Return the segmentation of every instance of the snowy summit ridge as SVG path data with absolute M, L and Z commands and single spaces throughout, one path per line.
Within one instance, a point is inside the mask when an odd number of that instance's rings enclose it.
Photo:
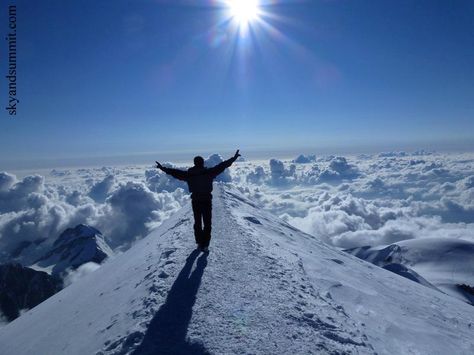
M 195 252 L 190 205 L 185 207 L 129 250 L 107 262 L 95 272 L 69 286 L 0 330 L 1 355 L 53 354 L 93 354 L 100 355 L 123 354 L 270 354 L 323 354 L 327 353 L 386 354 L 424 353 L 429 354 L 469 354 L 474 352 L 474 308 L 466 303 L 377 267 L 325 244 L 317 238 L 306 234 L 259 208 L 236 189 L 223 185 L 217 185 L 214 192 L 213 221 L 213 236 L 210 255 Z

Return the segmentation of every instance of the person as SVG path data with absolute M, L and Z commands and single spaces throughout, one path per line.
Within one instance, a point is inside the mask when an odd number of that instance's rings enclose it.
M 212 198 L 213 180 L 227 168 L 231 166 L 237 159 L 240 155 L 238 149 L 233 157 L 211 168 L 204 167 L 204 159 L 200 156 L 194 157 L 194 166 L 188 169 L 187 171 L 165 167 L 156 161 L 157 168 L 179 180 L 186 181 L 188 185 L 191 196 L 192 206 L 194 218 L 194 233 L 197 246 L 201 251 L 208 252 L 208 249 L 211 237 L 212 209 Z

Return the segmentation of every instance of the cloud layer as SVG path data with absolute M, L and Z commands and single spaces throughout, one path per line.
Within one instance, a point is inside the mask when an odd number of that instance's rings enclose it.
M 277 214 L 296 227 L 321 238 L 330 244 L 343 248 L 367 245 L 383 245 L 407 239 L 444 236 L 474 240 L 474 154 L 437 154 L 420 151 L 415 153 L 391 152 L 370 156 L 346 157 L 322 157 L 309 163 L 304 159 L 297 158 L 289 162 L 271 160 L 268 165 L 255 163 L 240 181 L 239 185 L 242 191 L 260 202 L 261 206 Z
M 238 162 L 220 176 L 218 180 L 232 183 L 266 209 L 278 215 L 293 225 L 338 247 L 345 248 L 367 245 L 385 245 L 399 240 L 439 236 L 474 240 L 474 154 L 437 154 L 420 151 L 415 153 L 391 152 L 368 156 L 325 157 L 301 156 L 289 161 L 278 160 Z M 63 230 L 81 223 L 89 224 L 99 229 L 113 249 L 126 249 L 189 201 L 186 184 L 150 167 L 131 166 L 122 168 L 106 167 L 95 169 L 53 170 L 47 176 L 31 175 L 20 178 L 6 172 L 0 173 L 0 261 L 6 260 L 23 243 L 36 242 L 35 250 L 39 253 L 54 241 Z M 222 161 L 220 155 L 213 155 L 206 160 L 206 165 L 212 166 Z
M 31 242 L 36 242 L 35 252 L 29 255 L 30 260 L 19 260 L 27 264 L 49 247 L 64 229 L 83 223 L 96 227 L 103 233 L 112 248 L 127 248 L 136 240 L 148 234 L 151 229 L 158 225 L 181 207 L 189 198 L 181 187 L 176 187 L 171 193 L 148 182 L 142 168 L 140 174 L 132 173 L 128 170 L 110 169 L 80 169 L 58 175 L 56 171 L 48 177 L 33 175 L 18 179 L 12 174 L 0 173 L 0 261 L 8 260 L 19 247 Z

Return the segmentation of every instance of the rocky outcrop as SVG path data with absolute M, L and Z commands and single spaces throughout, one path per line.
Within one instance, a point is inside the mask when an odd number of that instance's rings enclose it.
M 37 271 L 28 267 L 24 267 L 18 263 L 7 263 L 0 265 L 0 310 L 8 321 L 12 321 L 19 316 L 22 310 L 26 310 L 34 307 L 48 298 L 62 289 L 62 283 L 60 279 L 49 275 L 45 272 Z

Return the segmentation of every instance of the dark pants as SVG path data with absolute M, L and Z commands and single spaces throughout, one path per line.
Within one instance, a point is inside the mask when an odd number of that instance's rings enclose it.
M 192 205 L 195 223 L 194 224 L 194 231 L 196 243 L 204 247 L 208 247 L 211 237 L 211 230 L 212 208 L 212 199 L 192 199 Z

